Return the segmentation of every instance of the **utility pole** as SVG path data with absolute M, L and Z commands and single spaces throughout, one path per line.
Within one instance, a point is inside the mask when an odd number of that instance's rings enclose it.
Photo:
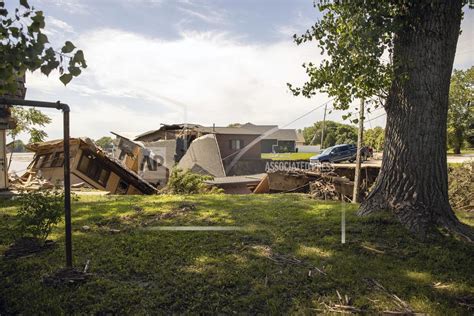
M 326 114 L 327 108 L 327 104 L 326 102 L 324 109 L 324 113 L 322 125 L 321 137 L 321 141 L 320 145 L 321 143 L 320 149 L 323 149 L 323 147 L 324 134 L 325 126 Z
M 7 174 L 8 166 L 6 154 L 6 130 L 4 129 L 0 129 L 0 190 L 7 190 L 8 188 L 8 172 Z
M 353 196 L 352 203 L 356 203 L 359 202 L 359 197 L 361 177 L 360 175 L 361 173 L 361 152 L 363 141 L 363 130 L 364 126 L 363 122 L 364 118 L 364 110 L 365 100 L 361 98 L 359 113 L 359 117 L 358 138 L 357 142 L 356 161 L 355 171 L 354 184 Z

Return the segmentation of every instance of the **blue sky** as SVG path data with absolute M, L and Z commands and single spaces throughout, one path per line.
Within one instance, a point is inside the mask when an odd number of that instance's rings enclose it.
M 72 108 L 72 135 L 96 138 L 106 135 L 111 131 L 138 133 L 159 127 L 160 123 L 183 122 L 223 125 L 235 122 L 251 122 L 261 124 L 278 124 L 282 126 L 327 100 L 327 96 L 319 95 L 312 99 L 293 97 L 286 87 L 286 82 L 301 83 L 307 78 L 300 64 L 308 61 L 319 62 L 322 58 L 319 49 L 313 44 L 297 46 L 292 42 L 291 34 L 304 32 L 320 15 L 309 0 L 84 0 L 30 0 L 31 4 L 44 11 L 46 18 L 46 30 L 53 45 L 59 48 L 65 40 L 71 40 L 84 51 L 89 68 L 64 88 L 59 81 L 57 72 L 47 78 L 39 74 L 32 74 L 27 77 L 28 99 L 36 99 L 67 102 Z M 473 65 L 474 9 L 466 12 L 455 64 L 455 68 L 466 68 Z M 46 129 L 51 139 L 61 137 L 61 115 L 53 111 L 49 113 L 54 121 Z M 301 128 L 322 119 L 322 111 L 316 111 L 288 127 Z M 384 116 L 367 123 L 367 128 L 384 124 Z M 342 121 L 340 112 L 333 112 L 327 118 Z M 6 0 L 8 7 L 16 6 L 17 0 Z M 382 108 L 371 115 L 375 117 L 383 113 Z

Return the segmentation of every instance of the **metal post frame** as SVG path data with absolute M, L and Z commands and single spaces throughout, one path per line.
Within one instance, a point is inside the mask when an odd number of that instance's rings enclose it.
M 70 109 L 68 105 L 60 102 L 48 102 L 7 98 L 0 98 L 0 104 L 15 106 L 22 106 L 33 107 L 50 108 L 60 110 L 63 112 L 63 129 L 64 135 L 63 139 L 64 157 L 64 197 L 65 219 L 65 238 L 66 260 L 66 266 L 71 269 L 73 265 L 72 260 L 72 238 L 71 215 L 71 191 L 70 182 L 71 184 L 70 175 L 70 128 L 69 115 Z

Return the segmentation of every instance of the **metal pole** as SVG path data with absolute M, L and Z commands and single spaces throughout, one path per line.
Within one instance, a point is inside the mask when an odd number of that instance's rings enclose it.
M 355 173 L 354 180 L 354 184 L 353 197 L 352 202 L 355 203 L 359 202 L 359 192 L 360 182 L 361 156 L 361 152 L 363 140 L 363 130 L 364 110 L 364 106 L 365 100 L 361 99 L 360 107 L 359 112 L 359 119 L 358 138 L 357 142 L 356 161 Z
M 8 190 L 8 165 L 6 153 L 6 130 L 1 129 L 3 130 L 0 130 L 0 190 Z
M 323 118 L 322 127 L 320 148 L 323 149 L 324 132 L 325 128 L 326 113 L 327 109 L 327 104 L 325 104 L 324 110 L 324 114 Z
M 72 269 L 72 238 L 71 215 L 71 198 L 70 175 L 70 128 L 69 115 L 70 111 L 68 106 L 67 108 L 63 108 L 63 118 L 64 138 L 63 142 L 64 150 L 64 190 L 65 222 L 65 232 L 66 254 L 66 266 Z
M 70 268 L 72 267 L 72 239 L 71 216 L 71 203 L 70 170 L 70 149 L 69 151 L 70 132 L 69 117 L 70 109 L 68 105 L 60 102 L 46 102 L 40 101 L 5 98 L 0 98 L 0 104 L 22 106 L 49 108 L 57 109 L 63 111 L 63 118 L 64 138 L 63 142 L 64 158 L 64 192 L 65 220 L 65 233 L 66 239 L 65 243 L 66 251 L 66 266 Z

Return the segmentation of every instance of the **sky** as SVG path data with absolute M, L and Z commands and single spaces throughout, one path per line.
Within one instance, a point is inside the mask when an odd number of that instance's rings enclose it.
M 322 119 L 324 110 L 320 108 L 292 123 L 297 118 L 328 101 L 327 95 L 319 94 L 310 99 L 293 96 L 285 84 L 289 82 L 300 86 L 307 78 L 301 63 L 308 62 L 319 63 L 323 58 L 315 43 L 298 46 L 292 40 L 293 34 L 303 32 L 322 16 L 313 6 L 313 0 L 29 0 L 30 4 L 46 15 L 46 32 L 54 48 L 59 48 L 68 39 L 84 52 L 88 67 L 66 87 L 58 80 L 59 73 L 52 73 L 48 78 L 39 73 L 27 73 L 27 99 L 47 101 L 61 101 L 71 106 L 71 135 L 75 137 L 85 136 L 97 139 L 103 136 L 111 136 L 110 131 L 137 134 L 159 128 L 162 123 L 190 122 L 205 125 L 225 126 L 231 123 L 277 124 L 287 128 L 302 128 Z M 474 10 L 466 10 L 454 66 L 458 69 L 466 69 L 474 64 Z M 62 117 L 60 111 L 44 110 L 53 120 L 45 129 L 51 139 L 62 138 Z M 383 108 L 368 115 L 366 127 L 384 126 Z M 343 122 L 341 111 L 331 111 L 326 119 Z M 18 4 L 17 0 L 5 0 L 10 9 Z M 23 140 L 28 140 L 27 135 L 22 135 Z

